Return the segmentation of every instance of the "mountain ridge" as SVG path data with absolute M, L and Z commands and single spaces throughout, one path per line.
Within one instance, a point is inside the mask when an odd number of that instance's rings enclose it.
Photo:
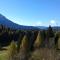
M 44 26 L 30 26 L 20 25 L 16 23 L 11 21 L 4 16 L 5 15 L 0 14 L 0 24 L 1 24 L 7 27 L 14 29 L 27 30 L 40 30 L 40 29 L 44 30 L 42 29 L 47 30 L 48 27 Z M 60 26 L 55 26 L 51 28 L 55 29 L 53 30 L 60 30 Z
M 32 30 L 37 29 L 39 29 L 37 27 L 29 26 L 20 25 L 11 21 L 1 14 L 0 15 L 0 24 L 1 24 L 7 27 L 15 29 L 27 29 L 25 30 L 30 29 L 34 29 Z

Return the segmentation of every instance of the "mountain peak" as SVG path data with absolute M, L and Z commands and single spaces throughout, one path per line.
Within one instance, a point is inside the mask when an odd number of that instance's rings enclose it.
M 1 14 L 0 15 L 0 18 L 4 18 L 6 17 Z
M 0 16 L 3 16 L 1 13 Z
M 18 29 L 25 30 L 38 29 L 37 27 L 29 26 L 27 26 L 19 25 L 11 21 L 4 16 L 5 15 L 0 14 L 0 24 L 1 24 L 12 29 Z

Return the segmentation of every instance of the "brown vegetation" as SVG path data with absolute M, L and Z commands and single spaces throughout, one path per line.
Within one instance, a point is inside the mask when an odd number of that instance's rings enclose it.
M 10 60 L 56 60 L 60 59 L 60 54 L 59 56 L 60 52 L 60 32 L 54 31 L 53 30 L 51 26 L 49 26 L 48 30 L 13 30 L 8 28 L 1 25 L 0 28 L 0 50 L 4 47 L 10 46 L 9 51 Z

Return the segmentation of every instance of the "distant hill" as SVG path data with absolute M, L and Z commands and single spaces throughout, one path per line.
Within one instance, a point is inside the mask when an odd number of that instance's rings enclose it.
M 45 29 L 45 30 L 49 27 L 41 26 L 35 26 L 38 27 L 40 29 Z
M 25 30 L 38 30 L 42 29 L 43 31 L 43 29 L 47 30 L 48 27 L 42 26 L 26 26 L 17 24 L 11 21 L 1 14 L 0 15 L 0 24 L 1 24 L 12 29 L 16 29 Z M 60 30 L 60 27 L 56 26 L 52 27 L 54 30 Z
M 59 31 L 60 31 L 60 26 L 56 26 L 52 27 L 54 29 L 52 30 Z
M 39 29 L 39 28 L 31 26 L 27 26 L 19 25 L 11 21 L 1 14 L 0 15 L 0 24 L 4 25 L 4 26 L 14 29 L 18 29 L 25 30 L 29 30 L 32 29 L 30 30 L 38 29 Z

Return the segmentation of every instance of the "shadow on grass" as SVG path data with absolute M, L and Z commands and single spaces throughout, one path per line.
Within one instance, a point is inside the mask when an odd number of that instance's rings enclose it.
M 7 48 L 0 48 L 0 51 L 7 50 Z

